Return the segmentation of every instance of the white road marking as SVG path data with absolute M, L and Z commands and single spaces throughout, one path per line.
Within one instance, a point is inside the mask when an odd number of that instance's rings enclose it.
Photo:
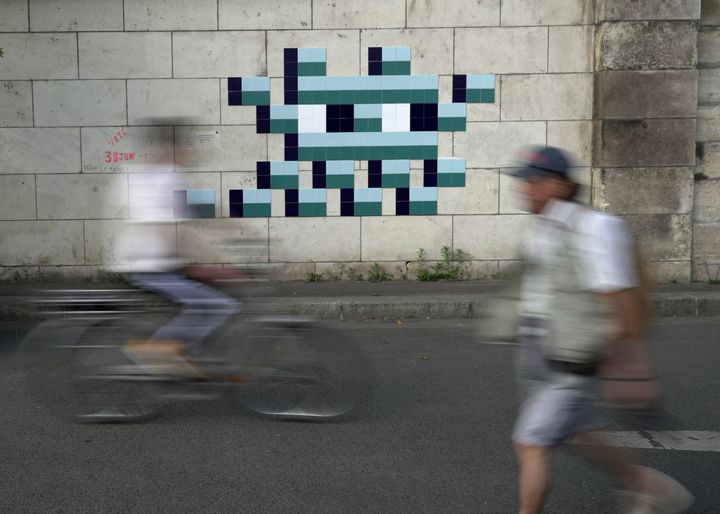
M 646 449 L 671 450 L 715 452 L 720 452 L 720 432 L 716 431 L 617 431 L 615 432 L 598 432 L 598 434 L 606 438 L 611 446 Z

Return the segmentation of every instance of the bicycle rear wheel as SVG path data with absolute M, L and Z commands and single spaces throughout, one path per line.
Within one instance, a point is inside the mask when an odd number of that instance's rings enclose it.
M 153 326 L 141 323 L 107 319 L 93 322 L 60 320 L 43 323 L 30 333 L 21 345 L 19 356 L 30 396 L 56 414 L 82 422 L 110 422 L 133 421 L 149 417 L 157 411 L 158 405 L 148 385 L 131 379 L 131 374 L 135 367 L 120 350 L 127 339 L 146 337 Z M 119 380 L 121 370 L 126 371 Z
M 251 322 L 242 333 L 232 353 L 232 361 L 238 364 L 236 372 L 248 375 L 240 388 L 240 402 L 247 408 L 257 413 L 282 419 L 310 420 L 335 419 L 349 414 L 368 390 L 369 378 L 369 367 L 363 354 L 347 334 L 341 334 L 314 323 L 285 320 L 269 320 L 258 322 Z

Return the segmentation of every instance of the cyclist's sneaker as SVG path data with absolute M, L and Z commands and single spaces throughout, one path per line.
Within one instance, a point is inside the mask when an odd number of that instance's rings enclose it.
M 193 377 L 201 374 L 194 364 L 184 355 L 182 342 L 178 341 L 130 340 L 123 346 L 123 353 L 139 366 L 149 373 L 155 374 Z
M 642 467 L 643 471 L 647 474 L 648 478 L 659 493 L 654 495 L 627 491 L 623 491 L 619 494 L 624 498 L 626 506 L 624 512 L 628 514 L 678 514 L 684 511 L 694 502 L 694 498 L 685 487 L 672 478 L 654 469 Z

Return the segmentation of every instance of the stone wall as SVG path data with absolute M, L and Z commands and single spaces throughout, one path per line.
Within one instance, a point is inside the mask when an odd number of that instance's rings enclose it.
M 598 0 L 596 8 L 593 170 L 594 201 L 596 205 L 623 216 L 640 240 L 649 270 L 658 281 L 690 281 L 692 276 L 693 236 L 693 203 L 697 101 L 697 38 L 700 1 L 645 0 L 629 2 L 625 0 Z
M 172 134 L 177 149 L 189 144 L 200 156 L 180 170 L 192 188 L 214 191 L 215 218 L 185 222 L 174 232 L 180 244 L 193 233 L 263 241 L 251 260 L 283 264 L 286 278 L 303 278 L 309 273 L 336 273 L 338 263 L 362 271 L 375 261 L 399 277 L 422 246 L 436 260 L 443 245 L 469 252 L 473 278 L 494 278 L 517 257 L 520 231 L 529 218 L 513 203 L 512 183 L 501 171 L 513 165 L 515 152 L 525 144 L 551 144 L 567 148 L 574 155 L 580 179 L 589 184 L 596 204 L 626 216 L 645 242 L 659 280 L 690 280 L 693 252 L 713 251 L 708 238 L 692 240 L 697 97 L 697 25 L 701 0 L 649 0 L 630 2 L 619 0 L 187 0 L 0 0 L 0 137 L 0 280 L 59 276 L 95 278 L 114 260 L 114 240 L 129 210 L 128 195 L 136 174 L 163 157 L 157 143 Z M 339 191 L 328 189 L 326 216 L 286 217 L 284 191 L 271 191 L 271 217 L 232 218 L 229 191 L 257 187 L 256 162 L 285 159 L 283 134 L 258 133 L 255 107 L 230 105 L 227 77 L 270 76 L 272 104 L 283 104 L 284 48 L 327 48 L 327 77 L 368 75 L 368 47 L 408 46 L 412 54 L 412 75 L 439 75 L 439 102 L 452 102 L 453 75 L 495 74 L 495 97 L 492 103 L 467 104 L 467 129 L 438 134 L 438 154 L 466 160 L 465 187 L 437 188 L 437 214 L 401 216 L 395 211 L 396 191 L 383 189 L 382 216 L 342 216 Z M 193 118 L 195 126 L 147 127 L 145 119 L 164 116 Z M 231 250 L 222 256 L 198 255 L 203 264 L 232 264 L 248 257 Z M 355 188 L 368 188 L 368 160 L 355 162 Z M 423 161 L 411 160 L 410 189 L 423 187 Z M 310 163 L 300 163 L 299 188 L 313 187 Z M 703 104 L 697 133 L 712 136 L 712 121 L 702 126 Z M 705 145 L 704 171 L 711 169 L 713 145 Z M 695 204 L 711 193 L 697 188 Z M 701 79 L 700 102 L 710 92 Z
M 720 0 L 702 0 L 702 13 L 698 36 L 698 75 L 697 162 L 695 171 L 694 224 L 693 257 L 693 279 L 702 281 L 709 280 L 716 281 L 720 279 Z

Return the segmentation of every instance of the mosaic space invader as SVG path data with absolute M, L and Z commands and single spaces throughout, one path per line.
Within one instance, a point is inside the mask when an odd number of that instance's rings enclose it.
M 453 75 L 452 80 L 452 103 L 439 103 L 439 75 L 411 75 L 411 52 L 409 47 L 370 47 L 368 51 L 368 76 L 327 76 L 327 50 L 322 48 L 284 48 L 284 104 L 270 105 L 270 80 L 266 77 L 237 77 L 228 79 L 228 103 L 232 106 L 255 106 L 257 115 L 257 133 L 284 134 L 284 161 L 257 162 L 257 190 L 229 190 L 230 217 L 305 216 L 326 216 L 328 211 L 328 190 L 339 189 L 339 206 L 332 206 L 342 216 L 378 216 L 383 214 L 383 189 L 394 189 L 395 215 L 437 215 L 438 187 L 465 187 L 465 159 L 438 157 L 438 132 L 465 131 L 468 103 L 495 103 L 495 75 Z M 411 160 L 423 160 L 423 187 L 410 187 Z M 312 188 L 300 188 L 300 161 L 312 162 Z M 368 161 L 367 187 L 356 188 L 355 161 Z M 272 190 L 284 190 L 284 212 L 273 212 Z

